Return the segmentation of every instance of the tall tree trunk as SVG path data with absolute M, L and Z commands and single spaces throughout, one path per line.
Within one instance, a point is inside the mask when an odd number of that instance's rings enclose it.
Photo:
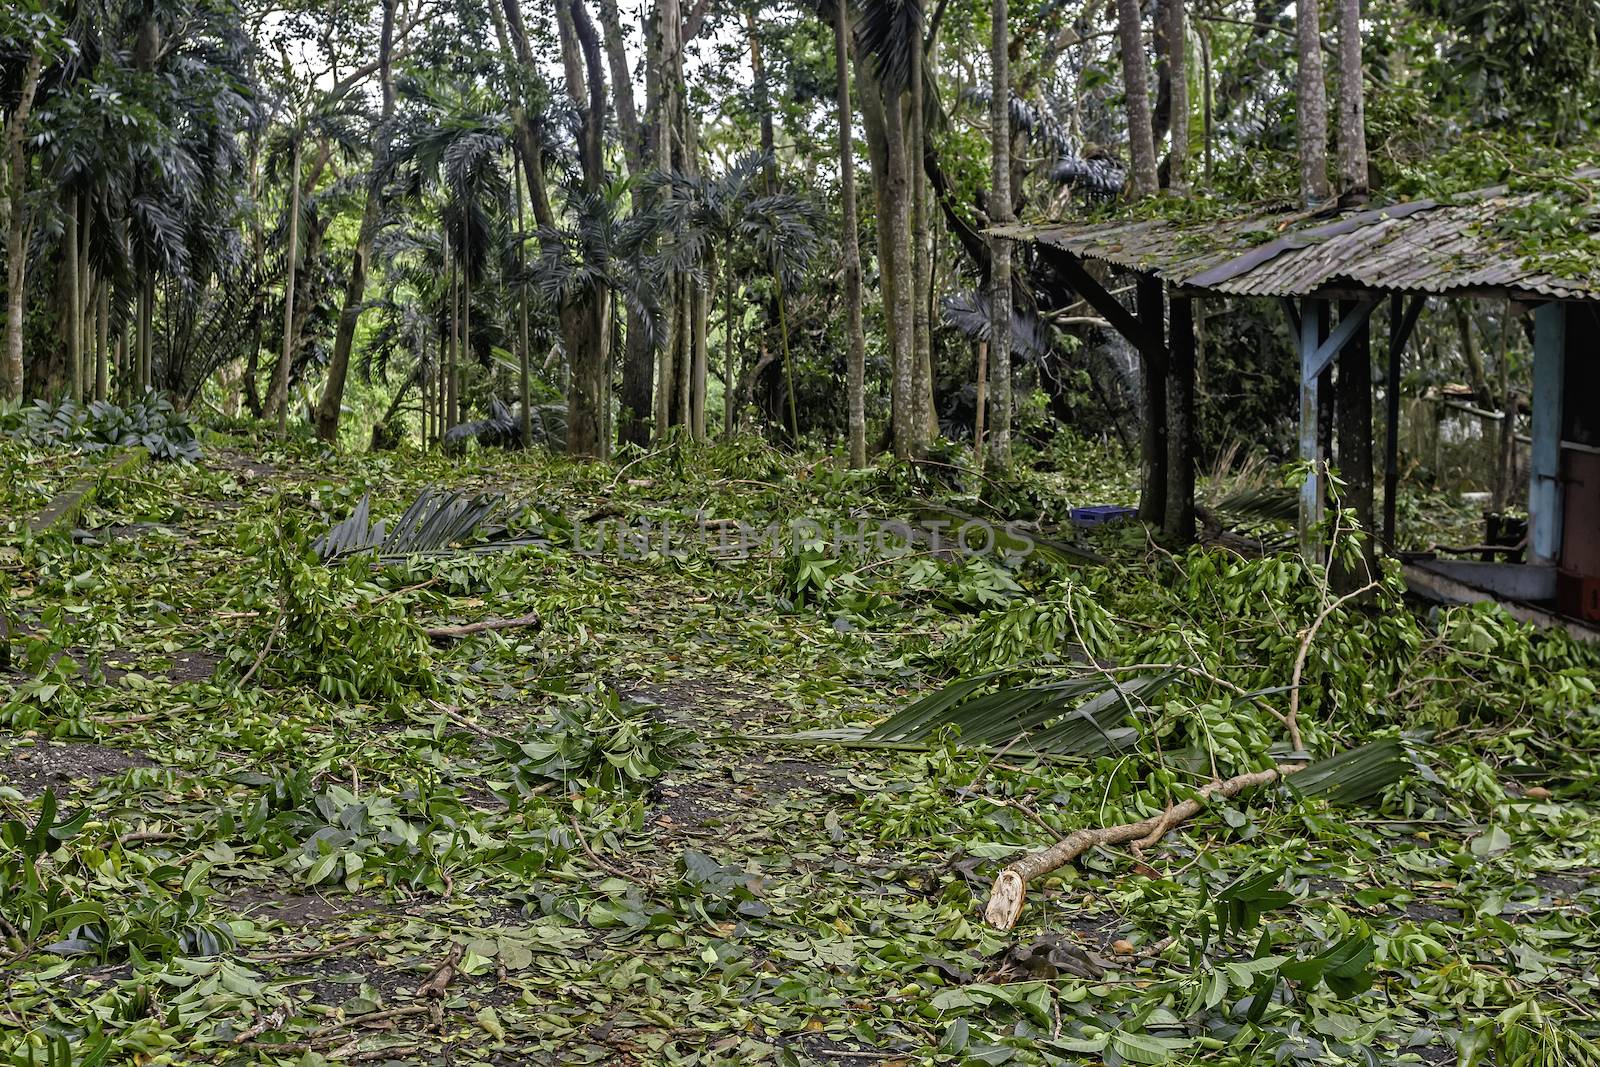
M 1337 141 L 1340 197 L 1345 204 L 1365 203 L 1368 198 L 1368 161 L 1364 125 L 1364 96 L 1362 46 L 1360 22 L 1362 0 L 1338 0 L 1339 70 Z
M 974 429 L 974 464 L 980 472 L 984 465 L 985 450 L 984 445 L 984 428 L 987 382 L 988 342 L 980 340 L 976 344 L 975 402 Z
M 443 399 L 444 404 L 442 432 L 447 432 L 458 423 L 456 388 L 461 332 L 461 254 L 458 250 L 451 258 L 450 277 L 450 301 L 449 340 L 447 345 L 444 373 L 442 377 Z
M 691 418 L 691 432 L 695 440 L 703 442 L 706 438 L 706 410 L 709 354 L 708 349 L 709 321 L 715 302 L 714 284 L 718 275 L 716 255 L 712 253 L 707 266 L 707 282 L 696 286 L 696 305 L 692 383 Z
M 1213 181 L 1213 129 L 1214 125 L 1213 78 L 1209 27 L 1203 23 L 1197 32 L 1202 68 L 1202 120 L 1203 142 L 1202 159 L 1204 187 L 1209 191 Z
M 995 236 L 990 239 L 991 276 L 990 281 L 990 452 L 997 467 L 1004 468 L 1010 465 L 1012 388 L 1011 377 L 1012 311 L 1011 244 L 1006 238 Z M 997 226 L 1008 224 L 1012 219 L 1011 147 L 1008 0 L 992 0 L 991 70 L 992 74 L 990 117 L 992 160 L 991 222 Z M 1146 102 L 1144 129 L 1148 131 L 1148 106 Z
M 772 192 L 775 176 L 775 136 L 769 92 L 756 12 L 752 11 L 746 14 L 748 44 L 752 69 L 754 98 L 759 120 L 761 150 L 767 160 L 763 170 L 766 193 Z
M 592 282 L 562 310 L 561 317 L 569 360 L 567 451 L 570 455 L 607 459 L 610 453 L 605 407 L 609 393 L 610 329 L 609 292 L 603 282 Z M 567 91 L 581 119 L 578 139 L 581 187 L 588 194 L 598 194 L 604 181 L 603 131 L 606 112 L 605 70 L 599 39 L 583 0 L 557 0 L 555 5 Z
M 141 288 L 138 312 L 138 388 L 141 395 L 151 390 L 153 383 L 153 326 L 155 295 L 155 274 L 148 264 L 144 269 L 144 275 Z
M 110 306 L 110 280 L 102 277 L 99 287 L 98 312 L 96 316 L 96 352 L 94 396 L 97 401 L 106 401 L 109 396 L 109 358 L 110 354 L 109 335 L 111 313 Z
M 396 0 L 382 0 L 382 22 L 378 60 L 382 102 L 365 202 L 324 387 L 314 413 L 315 432 L 318 439 L 330 443 L 337 443 L 343 399 L 355 337 L 365 297 L 365 285 L 374 243 L 382 218 L 384 176 L 387 169 L 395 95 L 392 73 L 392 58 Z
M 1158 179 L 1148 81 L 1148 68 L 1143 40 L 1139 0 L 1117 0 L 1118 32 L 1124 75 L 1132 170 L 1132 192 L 1135 199 L 1150 196 L 1158 192 Z
M 81 289 L 80 255 L 78 196 L 69 197 L 66 209 L 65 230 L 63 245 L 63 265 L 67 278 L 67 297 L 65 310 L 65 329 L 71 400 L 77 403 L 83 400 L 83 369 L 82 346 L 83 305 Z
M 800 439 L 794 372 L 786 308 L 785 284 L 780 271 L 776 279 L 777 305 L 779 330 L 785 373 L 789 420 L 792 440 L 798 443 Z
M 1297 74 L 1300 174 L 1302 199 L 1308 207 L 1323 204 L 1331 196 L 1327 173 L 1326 147 L 1327 133 L 1327 107 L 1321 47 L 1319 0 L 1296 0 L 1298 70 Z
M 633 182 L 631 196 L 634 213 L 641 215 L 649 209 L 649 199 L 642 179 L 648 168 L 649 148 L 637 110 L 621 21 L 616 0 L 599 0 L 598 9 L 613 89 L 612 97 L 623 146 L 623 157 Z M 618 434 L 619 443 L 648 444 L 649 437 L 654 351 L 647 322 L 631 304 L 627 310 L 622 362 L 622 376 Z
M 41 74 L 43 55 L 37 48 L 30 54 L 17 101 L 11 112 L 6 128 L 6 144 L 10 170 L 8 194 L 10 205 L 7 239 L 7 336 L 3 381 L 5 398 L 21 399 L 24 391 L 23 348 L 26 300 L 26 267 L 30 222 L 26 206 L 28 168 L 26 130 Z
M 680 292 L 685 282 L 680 275 L 667 280 L 667 296 L 668 320 L 665 325 L 664 335 L 667 340 L 661 351 L 657 366 L 658 378 L 656 391 L 655 422 L 657 440 L 663 439 L 671 425 L 675 399 L 676 365 L 679 347 L 678 342 L 682 320 Z
M 1171 88 L 1170 93 L 1170 131 L 1168 188 L 1175 194 L 1185 194 L 1188 188 L 1189 123 L 1190 109 L 1187 59 L 1187 33 L 1185 0 L 1165 0 L 1166 31 Z
M 847 418 L 849 461 L 852 468 L 866 467 L 864 380 L 865 355 L 862 297 L 862 268 L 859 246 L 852 117 L 849 72 L 850 22 L 847 0 L 836 0 L 834 32 L 842 212 L 840 241 L 844 257 L 844 275 L 847 318 Z M 730 284 L 729 307 L 730 352 L 732 304 Z M 732 396 L 731 373 L 725 386 Z
M 902 459 L 914 458 L 918 451 L 918 423 L 914 393 L 915 332 L 914 321 L 915 284 L 910 246 L 911 183 L 909 150 L 902 91 L 886 83 L 884 109 L 887 150 L 887 172 L 884 193 L 885 215 L 880 218 L 888 260 L 883 264 L 892 357 L 892 437 L 896 456 Z
M 724 316 L 724 428 L 724 439 L 731 440 L 735 433 L 736 423 L 737 398 L 735 384 L 735 375 L 738 362 L 735 338 L 734 309 L 737 281 L 730 263 L 727 268 L 724 286 L 725 311 Z
M 80 197 L 78 202 L 80 218 L 79 223 L 78 250 L 79 301 L 78 316 L 80 327 L 80 375 L 84 400 L 91 399 L 94 385 L 93 350 L 95 335 L 96 296 L 91 272 L 89 252 L 90 234 L 90 216 L 86 198 Z
M 295 331 L 295 295 L 298 257 L 300 210 L 300 172 L 302 137 L 297 131 L 292 150 L 290 180 L 290 202 L 286 251 L 287 263 L 286 272 L 282 347 L 268 400 L 268 410 L 275 414 L 279 432 L 286 432 L 288 413 L 288 389 Z
M 528 298 L 524 247 L 525 233 L 525 216 L 521 171 L 514 167 L 517 227 L 518 231 L 517 246 L 518 363 L 520 414 L 520 438 L 523 448 L 530 448 L 532 444 L 531 387 L 531 360 Z
M 915 415 L 915 453 L 921 456 L 937 431 L 933 398 L 930 300 L 931 292 L 928 192 L 924 161 L 927 152 L 924 81 L 927 74 L 920 17 L 911 44 L 910 141 L 910 165 L 912 196 L 912 248 L 914 357 L 913 362 L 913 400 Z

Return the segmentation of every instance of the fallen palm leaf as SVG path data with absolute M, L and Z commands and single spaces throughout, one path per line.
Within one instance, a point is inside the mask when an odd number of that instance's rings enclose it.
M 999 929 L 1013 928 L 1025 903 L 1027 883 L 1072 862 L 1091 849 L 1104 845 L 1131 843 L 1136 853 L 1157 843 L 1172 829 L 1201 812 L 1213 796 L 1232 798 L 1243 791 L 1293 775 L 1309 774 L 1314 790 L 1301 790 L 1311 795 L 1337 796 L 1340 786 L 1349 785 L 1348 797 L 1373 795 L 1402 778 L 1413 766 L 1409 759 L 1395 760 L 1394 749 L 1399 743 L 1391 740 L 1374 743 L 1313 764 L 1290 764 L 1210 782 L 1197 791 L 1196 796 L 1173 805 L 1158 815 L 1110 827 L 1094 827 L 1077 830 L 1045 849 L 1029 854 L 1005 867 L 996 878 L 985 912 L 986 921 Z
M 475 533 L 497 513 L 503 498 L 489 494 L 470 495 L 458 490 L 438 490 L 431 487 L 423 490 L 392 527 L 382 520 L 371 522 L 370 495 L 364 495 L 350 516 L 311 543 L 313 550 L 324 563 L 366 551 L 386 560 L 453 549 Z M 540 542 L 534 538 L 500 538 L 461 548 L 466 551 L 492 551 Z
M 946 728 L 955 728 L 965 746 L 1004 746 L 1016 752 L 1089 756 L 1125 748 L 1137 740 L 1138 730 L 1127 723 L 1132 710 L 1143 706 L 1171 680 L 1172 674 L 1162 673 L 1120 681 L 1098 676 L 1080 676 L 1032 685 L 1004 687 L 989 693 L 980 692 L 1001 676 L 987 675 L 960 680 L 908 706 L 863 736 L 863 742 L 928 742 Z

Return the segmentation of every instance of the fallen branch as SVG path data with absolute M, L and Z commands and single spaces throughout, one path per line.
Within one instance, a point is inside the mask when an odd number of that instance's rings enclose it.
M 311 1033 L 312 1038 L 320 1039 L 347 1029 L 358 1027 L 368 1027 L 383 1023 L 392 1023 L 399 1019 L 417 1015 L 428 1014 L 431 1010 L 430 1006 L 417 1004 L 352 1016 L 339 1021 L 321 1026 Z
M 570 820 L 575 839 L 586 856 L 595 866 L 616 877 L 649 887 L 652 883 L 621 868 L 609 863 L 596 854 L 585 838 L 575 815 Z
M 1230 798 L 1247 789 L 1266 784 L 1303 769 L 1304 765 L 1286 765 L 1267 770 L 1247 773 L 1224 780 L 1214 780 L 1200 789 L 1198 796 L 1171 806 L 1160 814 L 1141 820 L 1109 827 L 1079 829 L 1046 849 L 1029 854 L 1007 866 L 997 877 L 985 910 L 985 920 L 999 929 L 1010 929 L 1015 925 L 1025 901 L 1027 884 L 1072 862 L 1089 850 L 1098 846 L 1131 843 L 1135 851 L 1151 846 L 1178 825 L 1199 813 L 1214 795 Z
M 460 942 L 453 942 L 445 960 L 438 965 L 423 984 L 418 987 L 416 995 L 421 998 L 434 999 L 443 999 L 449 985 L 457 975 L 457 967 L 463 955 L 463 949 Z
M 1380 585 L 1380 581 L 1373 581 L 1334 600 L 1323 609 L 1302 637 L 1292 672 L 1288 714 L 1282 719 L 1294 752 L 1304 752 L 1298 721 L 1299 697 L 1303 672 L 1312 642 L 1320 627 L 1334 611 L 1347 602 L 1368 592 Z
M 377 939 L 377 935 L 361 935 L 332 943 L 321 948 L 290 951 L 245 957 L 254 964 L 294 962 L 318 959 L 369 943 Z
M 542 626 L 542 619 L 536 611 L 523 616 L 507 619 L 489 619 L 467 624 L 425 628 L 424 633 L 431 639 L 455 639 L 483 632 L 523 628 L 538 628 Z
M 233 1045 L 243 1045 L 271 1029 L 275 1029 L 282 1026 L 286 1018 L 286 1008 L 280 1007 L 272 1012 L 259 1015 L 256 1020 L 251 1026 L 234 1037 L 232 1041 Z

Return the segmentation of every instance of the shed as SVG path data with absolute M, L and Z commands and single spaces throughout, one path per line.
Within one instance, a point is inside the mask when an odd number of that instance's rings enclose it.
M 1290 318 L 1300 369 L 1299 453 L 1311 468 L 1301 494 L 1301 538 L 1305 551 L 1317 551 L 1316 531 L 1324 512 L 1330 425 L 1336 421 L 1365 471 L 1350 472 L 1354 508 L 1372 530 L 1370 320 L 1374 307 L 1389 301 L 1384 513 L 1379 540 L 1394 545 L 1399 382 L 1404 350 L 1422 308 L 1430 298 L 1500 298 L 1532 310 L 1535 326 L 1526 563 L 1456 562 L 1418 567 L 1412 581 L 1443 597 L 1462 598 L 1466 589 L 1516 601 L 1535 617 L 1555 606 L 1564 614 L 1600 622 L 1600 276 L 1566 277 L 1519 253 L 1509 235 L 1538 196 L 1495 187 L 1447 200 L 1421 200 L 1335 215 L 1262 213 L 1205 221 L 1148 220 L 1118 223 L 1011 226 L 995 231 L 1036 245 L 1042 260 L 1142 353 L 1146 401 L 1141 514 L 1179 539 L 1193 536 L 1193 447 L 1194 347 L 1191 300 L 1209 294 L 1276 299 Z M 1084 266 L 1087 260 L 1134 274 L 1137 307 L 1130 311 Z M 1600 167 L 1575 172 L 1574 181 L 1600 185 Z M 1337 419 L 1333 419 L 1332 368 L 1341 366 Z

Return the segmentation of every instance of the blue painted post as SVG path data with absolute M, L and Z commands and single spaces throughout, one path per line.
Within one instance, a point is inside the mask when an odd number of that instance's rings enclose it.
M 1530 563 L 1548 565 L 1558 562 L 1561 548 L 1562 500 L 1558 485 L 1566 329 L 1566 306 L 1557 300 L 1539 306 L 1535 313 L 1531 464 L 1529 480 L 1529 531 Z
M 1320 545 L 1316 528 L 1322 519 L 1324 508 L 1324 461 L 1319 440 L 1319 394 L 1316 360 L 1326 326 L 1328 311 L 1327 301 L 1309 298 L 1304 301 L 1299 319 L 1300 393 L 1299 457 L 1312 465 L 1301 491 L 1299 515 L 1299 537 L 1302 553 L 1309 559 L 1320 559 Z

